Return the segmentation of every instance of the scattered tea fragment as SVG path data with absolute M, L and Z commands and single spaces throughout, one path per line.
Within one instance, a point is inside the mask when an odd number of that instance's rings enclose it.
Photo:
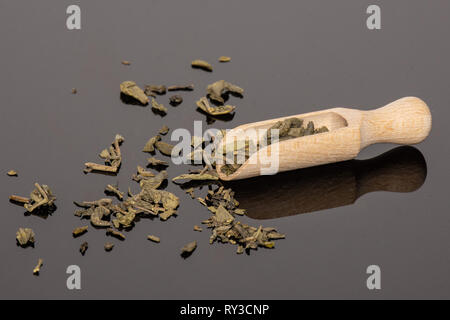
M 181 255 L 186 258 L 187 257 L 191 255 L 194 250 L 195 250 L 197 246 L 197 244 L 196 240 L 185 245 L 181 250 Z
M 158 112 L 162 115 L 165 115 L 167 112 L 167 108 L 165 108 L 163 104 L 158 103 L 153 97 L 151 102 L 152 106 L 152 109 L 157 112 Z
M 16 233 L 16 239 L 20 246 L 24 247 L 28 245 L 31 245 L 35 243 L 35 234 L 31 228 L 19 228 L 17 232 Z
M 147 159 L 148 161 L 148 165 L 150 166 L 157 167 L 162 166 L 166 167 L 169 166 L 169 163 L 165 161 L 157 159 L 153 157 Z
M 191 84 L 187 85 L 178 85 L 170 86 L 166 89 L 169 91 L 193 91 L 194 89 L 194 84 Z
M 35 188 L 30 194 L 30 198 L 28 202 L 23 202 L 21 201 L 27 199 L 16 196 L 10 196 L 10 200 L 17 202 L 21 202 L 24 203 L 24 207 L 28 212 L 32 212 L 37 209 L 52 210 L 55 208 L 54 202 L 56 199 L 49 187 L 46 185 L 41 185 L 35 182 Z
M 85 254 L 87 250 L 89 245 L 88 246 L 88 242 L 83 242 L 80 247 L 80 250 L 79 250 L 82 255 L 84 256 L 84 254 Z
M 179 203 L 179 198 L 170 192 L 158 189 L 167 178 L 167 172 L 163 170 L 157 174 L 147 174 L 143 169 L 138 167 L 139 177 L 138 181 L 141 188 L 140 192 L 134 195 L 130 193 L 130 196 L 122 202 L 117 204 L 113 203 L 111 199 L 102 199 L 95 201 L 73 202 L 83 210 L 76 210 L 75 215 L 81 218 L 89 218 L 92 225 L 98 228 L 107 228 L 107 234 L 118 238 L 124 241 L 125 237 L 122 233 L 111 228 L 112 225 L 117 229 L 125 228 L 126 229 L 133 227 L 137 217 L 143 215 L 159 216 L 161 220 L 166 220 L 171 216 L 176 214 Z
M 202 228 L 196 225 L 194 225 L 193 230 L 195 231 L 202 232 Z
M 81 226 L 83 227 L 78 227 L 74 229 L 72 233 L 73 235 L 73 237 L 78 237 L 82 235 L 87 232 L 88 228 L 88 226 Z
M 108 252 L 112 250 L 114 248 L 114 244 L 110 242 L 106 242 L 104 246 L 104 250 Z
M 145 145 L 142 151 L 151 153 L 155 151 L 155 147 L 154 147 L 156 142 L 160 140 L 161 140 L 161 136 L 157 135 L 149 139 Z
M 226 56 L 222 56 L 218 58 L 219 62 L 223 62 L 222 63 L 231 61 L 231 57 Z
M 219 178 L 217 174 L 212 172 L 211 173 L 195 174 L 183 174 L 176 177 L 172 178 L 172 181 L 183 180 L 187 179 L 190 180 L 218 180 Z
M 39 258 L 38 261 L 38 262 L 34 269 L 33 270 L 33 274 L 35 275 L 39 275 L 41 268 L 43 264 L 43 259 Z
M 111 223 L 108 221 L 104 220 L 104 217 L 108 217 L 111 213 L 110 209 L 104 206 L 98 206 L 96 207 L 91 207 L 92 212 L 90 215 L 90 221 L 93 226 L 99 228 L 105 228 L 110 227 Z
M 164 126 L 159 130 L 159 134 L 164 135 L 166 135 L 169 131 L 170 130 L 169 127 L 166 126 L 166 125 L 162 125 Z
M 167 171 L 163 170 L 153 177 L 149 177 L 141 180 L 140 182 L 140 186 L 143 188 L 147 188 L 156 189 L 166 180 L 168 176 Z
M 109 228 L 106 230 L 106 234 L 114 237 L 121 240 L 125 240 L 126 238 L 122 233 L 111 228 Z
M 156 149 L 158 149 L 162 154 L 167 156 L 171 156 L 174 146 L 172 145 L 161 141 L 157 141 L 155 144 Z
M 129 66 L 131 63 L 130 61 L 124 60 L 121 62 L 123 65 Z
M 154 177 L 155 175 L 153 172 L 146 170 L 142 167 L 141 166 L 137 166 L 137 174 L 133 174 L 132 179 L 133 180 L 137 182 L 139 182 L 143 179 L 146 179 L 150 177 Z M 132 196 L 130 192 L 130 188 L 129 191 L 129 195 Z
M 243 95 L 244 91 L 243 89 L 239 87 L 224 80 L 220 80 L 216 82 L 207 86 L 207 91 L 208 97 L 212 100 L 216 101 L 223 104 L 225 99 L 221 96 L 228 93 L 232 93 L 241 96 Z
M 77 93 L 77 89 L 76 88 L 72 88 L 71 91 L 72 94 L 76 94 Z
M 194 68 L 202 69 L 206 71 L 212 72 L 212 65 L 207 62 L 203 60 L 195 60 L 191 62 L 191 66 Z
M 119 200 L 123 200 L 124 196 L 124 192 L 122 192 L 119 190 L 117 185 L 113 185 L 109 184 L 105 187 L 105 193 L 115 195 Z
M 85 163 L 85 167 L 84 172 L 87 173 L 92 172 L 99 171 L 103 172 L 116 173 L 120 167 L 122 162 L 122 157 L 121 153 L 120 146 L 124 141 L 124 137 L 117 133 L 111 146 L 107 149 L 103 149 L 99 155 L 99 157 L 103 159 L 105 163 L 104 165 L 99 164 L 91 162 Z
M 142 167 L 141 166 L 137 166 L 137 171 L 139 175 L 140 176 L 144 178 L 153 177 L 156 175 L 153 172 L 146 170 Z M 156 162 L 157 162 L 160 161 L 155 159 Z M 155 158 L 148 158 L 150 159 L 154 159 Z
M 17 177 L 18 175 L 18 173 L 14 170 L 9 170 L 7 173 L 8 176 L 13 176 Z
M 30 198 L 28 198 L 20 196 L 15 195 L 11 195 L 9 198 L 10 201 L 17 204 L 22 205 L 29 203 L 31 201 Z
M 149 103 L 149 99 L 142 89 L 139 87 L 137 85 L 134 81 L 125 81 L 120 84 L 120 87 L 121 93 L 129 97 L 133 98 L 141 103 L 141 104 L 146 105 Z
M 74 215 L 84 218 L 89 218 L 91 223 L 94 227 L 101 228 L 105 228 L 110 227 L 110 222 L 103 218 L 108 218 L 111 212 L 109 208 L 111 206 L 112 200 L 110 199 L 100 199 L 100 200 L 89 202 L 85 202 L 81 203 L 73 202 L 78 206 L 84 208 L 83 210 L 77 210 Z
M 177 106 L 183 102 L 183 98 L 179 95 L 174 95 L 169 98 L 169 103 L 173 106 Z
M 156 236 L 152 235 L 148 235 L 147 238 L 149 240 L 156 243 L 160 243 L 160 238 Z
M 147 85 L 144 87 L 144 91 L 146 95 L 152 95 L 152 93 L 155 93 L 161 95 L 165 94 L 167 89 L 166 90 L 166 86 L 162 85 Z
M 211 106 L 206 98 L 207 97 L 202 97 L 201 99 L 196 102 L 198 108 L 210 115 L 213 115 L 218 116 L 228 114 L 234 111 L 236 107 L 234 106 L 229 105 L 215 106 Z

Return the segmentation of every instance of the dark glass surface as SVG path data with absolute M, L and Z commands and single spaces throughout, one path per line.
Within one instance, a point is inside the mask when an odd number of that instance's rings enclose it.
M 65 26 L 66 8 L 71 1 L 0 2 L 0 118 L 1 152 L 0 199 L 1 231 L 0 298 L 177 298 L 288 298 L 450 298 L 449 212 L 448 181 L 450 95 L 448 90 L 450 46 L 448 39 L 450 3 L 445 1 L 378 1 L 382 10 L 382 30 L 370 32 L 365 25 L 367 1 L 298 1 L 284 4 L 272 1 L 141 1 L 118 2 L 106 1 L 77 1 L 82 10 L 82 31 L 68 31 Z M 339 106 L 369 110 L 410 94 L 427 101 L 433 116 L 433 128 L 427 140 L 413 148 L 394 149 L 393 145 L 370 146 L 354 161 L 289 173 L 252 182 L 235 183 L 238 199 L 249 207 L 249 216 L 240 219 L 249 224 L 275 227 L 288 238 L 277 241 L 275 250 L 261 249 L 248 255 L 235 255 L 236 246 L 208 243 L 210 231 L 194 232 L 192 227 L 210 216 L 206 209 L 170 181 L 166 189 L 181 197 L 179 215 L 165 222 L 143 218 L 122 242 L 105 237 L 104 232 L 90 228 L 88 234 L 73 240 L 71 229 L 86 224 L 74 216 L 73 200 L 93 200 L 103 197 L 105 184 L 118 182 L 121 189 L 138 187 L 130 178 L 138 164 L 144 165 L 148 156 L 140 151 L 145 143 L 165 123 L 171 128 L 193 129 L 193 120 L 202 120 L 204 127 L 232 128 L 240 124 Z M 152 112 L 151 108 L 125 104 L 120 100 L 119 83 L 130 79 L 140 84 L 195 84 L 194 92 L 181 92 L 184 102 L 176 107 L 169 106 L 169 94 L 158 98 L 170 110 L 164 119 Z M 238 105 L 236 114 L 229 122 L 217 121 L 207 127 L 205 116 L 195 110 L 195 101 L 205 93 L 206 85 L 222 78 L 246 89 L 243 99 L 231 97 L 228 103 Z M 57 195 L 57 211 L 46 218 L 28 214 L 7 200 L 10 194 L 28 195 L 35 182 L 49 185 Z M 111 142 L 116 132 L 124 135 L 122 167 L 117 177 L 82 173 L 84 161 L 98 161 L 97 153 Z M 36 233 L 36 247 L 23 249 L 15 245 L 15 233 L 19 227 L 32 227 Z M 382 271 L 382 290 L 376 292 L 366 289 L 366 266 L 378 264 Z M 66 288 L 66 267 L 73 264 L 82 267 L 82 289 L 71 291 Z M 180 247 L 196 239 L 198 248 L 186 261 L 179 256 Z M 205 59 L 213 64 L 213 73 L 190 68 L 192 59 Z M 189 166 L 169 166 L 169 178 L 187 171 Z M 31 274 L 39 256 L 45 260 L 39 278 Z M 82 242 L 89 241 L 89 249 L 84 257 L 77 251 Z M 220 55 L 232 56 L 232 62 L 220 64 L 216 61 Z M 158 245 L 145 238 L 150 233 L 162 238 Z M 109 254 L 103 248 L 107 240 L 117 244 Z M 5 176 L 10 168 L 19 171 L 18 178 Z M 132 61 L 130 66 L 121 65 L 122 60 Z

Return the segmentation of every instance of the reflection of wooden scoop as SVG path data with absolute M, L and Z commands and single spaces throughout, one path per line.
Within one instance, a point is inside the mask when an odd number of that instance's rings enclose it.
M 267 166 L 261 161 L 263 152 L 271 154 L 278 148 L 278 172 L 303 168 L 353 159 L 357 156 L 361 149 L 369 145 L 376 143 L 414 144 L 423 141 L 431 131 L 431 114 L 426 104 L 418 98 L 412 97 L 405 97 L 376 110 L 368 111 L 362 111 L 354 109 L 338 108 L 280 118 L 242 125 L 228 132 L 223 140 L 228 144 L 227 137 L 232 137 L 234 133 L 238 136 L 241 129 L 244 133 L 249 129 L 267 129 L 278 121 L 293 117 L 303 118 L 305 122 L 313 121 L 316 128 L 325 126 L 330 130 L 328 132 L 280 141 L 275 145 L 270 145 L 256 152 L 235 172 L 228 176 L 220 171 L 222 165 L 217 164 L 217 171 L 221 179 L 227 181 L 253 177 L 263 174 L 262 169 Z M 222 150 L 220 144 L 218 150 Z
M 240 207 L 246 209 L 249 217 L 257 219 L 267 219 L 293 215 L 338 207 L 352 204 L 361 196 L 367 193 L 376 191 L 409 192 L 417 190 L 425 181 L 427 169 L 425 160 L 420 151 L 412 146 L 398 147 L 375 158 L 367 160 L 354 160 L 288 172 L 273 176 L 263 176 L 245 180 L 229 182 L 228 183 L 235 192 L 235 197 L 240 203 Z

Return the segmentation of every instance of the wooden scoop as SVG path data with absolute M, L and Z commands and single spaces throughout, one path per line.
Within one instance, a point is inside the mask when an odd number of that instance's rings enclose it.
M 263 169 L 270 166 L 261 159 L 265 153 L 270 155 L 278 153 L 277 160 L 277 172 L 292 170 L 348 160 L 355 158 L 362 149 L 372 144 L 381 143 L 414 144 L 419 143 L 427 137 L 431 129 L 431 116 L 429 108 L 421 99 L 414 97 L 404 97 L 381 108 L 369 111 L 363 111 L 355 109 L 337 108 L 285 117 L 242 125 L 230 130 L 219 145 L 218 150 L 222 150 L 222 144 L 230 142 L 228 137 L 238 136 L 249 129 L 256 129 L 262 133 L 252 142 L 256 143 L 264 134 L 264 130 L 257 129 L 268 129 L 278 121 L 293 117 L 302 118 L 305 124 L 312 120 L 316 128 L 325 126 L 330 130 L 327 132 L 284 140 L 277 143 L 277 146 L 271 145 L 262 148 L 256 152 L 232 174 L 228 175 L 221 172 L 222 164 L 218 164 L 216 168 L 220 179 L 227 181 L 242 179 L 266 174 Z

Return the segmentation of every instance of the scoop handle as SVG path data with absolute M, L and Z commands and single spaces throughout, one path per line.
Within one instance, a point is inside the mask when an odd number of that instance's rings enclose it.
M 416 97 L 404 97 L 393 102 L 383 107 L 374 110 L 362 112 L 361 133 L 361 148 L 376 143 L 416 144 L 424 140 L 428 135 L 431 129 L 432 121 L 430 110 L 424 101 Z

